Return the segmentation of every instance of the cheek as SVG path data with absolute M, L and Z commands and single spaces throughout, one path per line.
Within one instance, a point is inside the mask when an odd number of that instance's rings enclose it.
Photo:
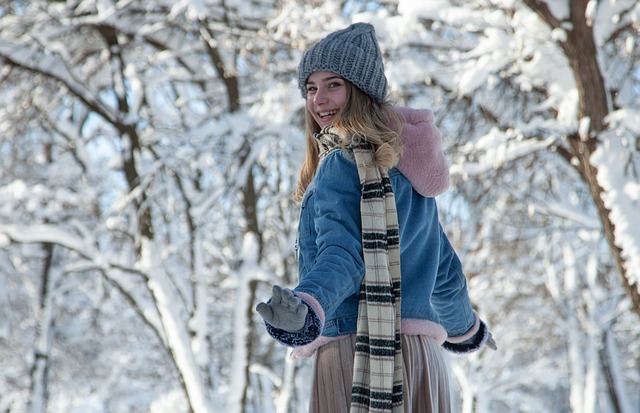
M 347 101 L 347 93 L 346 88 L 342 88 L 340 95 L 338 96 L 336 100 L 336 104 L 341 108 L 343 108 L 345 105 Z
M 314 110 L 314 107 L 312 99 L 307 99 L 306 102 L 306 107 L 307 111 L 311 114 L 312 118 L 318 123 L 319 123 L 319 120 L 317 115 Z

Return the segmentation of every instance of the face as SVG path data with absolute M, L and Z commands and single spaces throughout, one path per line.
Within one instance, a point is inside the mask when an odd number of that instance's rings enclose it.
M 306 107 L 320 127 L 323 128 L 331 124 L 339 111 L 343 108 L 347 100 L 347 88 L 346 81 L 340 76 L 333 72 L 325 71 L 313 72 L 309 77 L 306 84 L 307 95 L 306 102 Z

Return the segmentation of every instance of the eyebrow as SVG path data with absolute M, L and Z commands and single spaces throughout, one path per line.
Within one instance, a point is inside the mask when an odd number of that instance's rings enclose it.
M 343 77 L 342 77 L 338 75 L 334 75 L 321 79 L 321 82 L 326 82 L 331 80 L 338 79 L 343 80 Z M 306 83 L 307 85 L 311 84 L 315 84 L 315 82 L 311 81 L 307 81 Z

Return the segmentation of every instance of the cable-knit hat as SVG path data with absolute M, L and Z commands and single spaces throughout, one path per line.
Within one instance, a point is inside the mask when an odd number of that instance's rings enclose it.
M 379 103 L 386 98 L 387 84 L 381 52 L 375 36 L 375 31 L 373 25 L 366 23 L 355 23 L 344 29 L 332 33 L 306 50 L 298 67 L 298 80 L 299 88 L 303 98 L 307 96 L 306 85 L 308 78 L 313 72 L 322 71 L 330 71 L 338 74 L 359 88 Z

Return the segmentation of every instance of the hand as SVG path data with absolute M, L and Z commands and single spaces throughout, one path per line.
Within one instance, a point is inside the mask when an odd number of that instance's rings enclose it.
M 305 325 L 308 308 L 301 299 L 295 296 L 290 289 L 285 289 L 275 284 L 272 289 L 272 297 L 270 302 L 266 303 L 262 302 L 257 305 L 256 310 L 267 323 L 276 328 L 292 333 L 300 331 Z
M 486 342 L 485 345 L 491 349 L 493 350 L 497 350 L 497 346 L 495 341 L 493 338 L 491 333 L 488 333 L 488 337 Z

